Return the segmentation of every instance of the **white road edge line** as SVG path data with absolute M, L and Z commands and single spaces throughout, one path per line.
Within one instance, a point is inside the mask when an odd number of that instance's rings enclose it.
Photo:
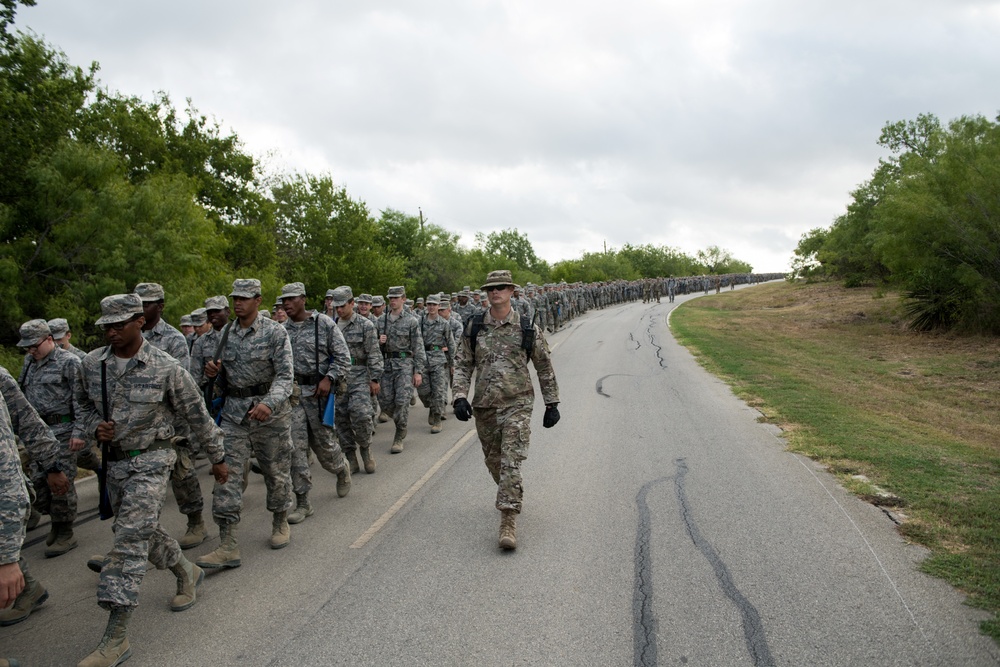
M 353 549 L 359 549 L 366 545 L 369 540 L 403 508 L 406 504 L 446 462 L 470 440 L 476 433 L 476 429 L 471 429 L 449 450 L 416 482 L 380 517 L 349 547 Z

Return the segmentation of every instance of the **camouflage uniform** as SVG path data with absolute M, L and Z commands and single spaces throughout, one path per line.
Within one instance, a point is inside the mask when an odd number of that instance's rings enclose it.
M 70 483 L 68 492 L 63 496 L 52 495 L 47 483 L 47 470 L 36 463 L 31 470 L 31 476 L 36 495 L 36 508 L 41 512 L 50 514 L 54 531 L 57 523 L 68 524 L 69 532 L 77 515 L 77 495 L 74 483 L 77 471 L 76 454 L 69 449 L 69 442 L 79 410 L 74 390 L 80 374 L 81 362 L 77 356 L 56 346 L 49 354 L 40 361 L 36 361 L 30 355 L 26 355 L 19 380 L 24 396 L 51 430 L 53 435 L 59 442 L 59 460 L 57 466 L 60 471 L 65 473 Z M 47 324 L 41 320 L 34 320 L 42 325 L 48 331 Z
M 293 447 L 291 463 L 292 489 L 297 496 L 308 494 L 312 486 L 308 455 L 311 448 L 322 468 L 336 475 L 344 470 L 345 460 L 333 428 L 322 422 L 327 400 L 333 400 L 332 396 L 322 399 L 315 396 L 316 387 L 324 376 L 330 378 L 334 389 L 341 378 L 345 378 L 350 365 L 350 356 L 344 338 L 332 319 L 314 311 L 305 321 L 297 323 L 288 318 L 283 324 L 288 334 L 294 358 L 294 377 L 301 393 L 291 415 L 291 432 Z
M 31 575 L 26 562 L 21 556 L 21 549 L 26 533 L 26 523 L 30 505 L 29 491 L 22 471 L 10 415 L 6 403 L 0 401 L 0 565 L 18 563 L 26 585 L 9 609 L 0 611 L 0 619 L 6 624 L 24 619 L 14 617 L 29 614 L 31 608 L 42 602 L 47 595 L 44 589 Z M 4 398 L 10 400 L 5 389 Z
M 413 392 L 413 374 L 424 374 L 426 356 L 418 322 L 415 316 L 404 312 L 395 317 L 388 309 L 378 320 L 379 335 L 386 335 L 387 339 L 384 347 L 386 363 L 379 394 L 379 402 L 382 410 L 391 416 L 395 423 L 396 429 L 393 448 L 398 450 L 406 434 L 411 396 Z
M 214 424 L 191 377 L 172 357 L 144 340 L 137 353 L 120 367 L 121 360 L 115 357 L 110 346 L 92 351 L 84 361 L 81 383 L 81 418 L 77 423 L 74 437 L 82 438 L 94 433 L 103 420 L 102 363 L 106 368 L 109 419 L 115 423 L 115 441 L 111 444 L 107 475 L 108 492 L 115 518 L 113 529 L 115 541 L 107 563 L 102 569 L 98 589 L 98 603 L 105 608 L 133 608 L 138 605 L 139 587 L 148 561 L 158 569 L 174 568 L 182 559 L 179 544 L 160 526 L 159 517 L 166 495 L 167 483 L 176 459 L 172 444 L 178 420 L 186 422 L 194 438 L 206 447 L 211 461 L 217 463 L 223 461 L 222 433 Z
M 342 447 L 350 460 L 356 460 L 355 451 L 360 449 L 366 458 L 372 435 L 372 400 L 370 382 L 381 382 L 384 369 L 383 359 L 379 350 L 378 337 L 375 326 L 370 320 L 355 312 L 350 318 L 338 320 L 337 324 L 349 349 L 351 365 L 347 375 L 347 392 L 336 399 L 335 423 Z
M 156 348 L 166 352 L 178 361 L 184 370 L 190 370 L 190 354 L 186 339 L 182 333 L 174 327 L 161 319 L 150 329 L 142 332 L 145 339 Z
M 429 424 L 434 427 L 439 425 L 446 406 L 450 384 L 449 365 L 449 354 L 455 344 L 450 322 L 439 315 L 432 319 L 429 315 L 421 322 L 421 332 L 426 353 L 426 372 L 418 389 L 418 393 L 424 406 L 429 408 Z
M 471 324 L 467 324 L 456 355 L 453 393 L 456 400 L 468 397 L 473 371 L 476 375 L 475 392 L 472 402 L 477 431 L 482 444 L 486 466 L 498 486 L 496 508 L 521 512 L 523 491 L 520 464 L 526 457 L 529 441 L 534 392 L 528 365 L 528 354 L 521 348 L 522 334 L 519 313 L 512 308 L 507 317 L 497 323 L 486 311 L 474 355 L 470 342 Z M 535 340 L 529 357 L 535 368 L 545 404 L 559 403 L 558 388 L 547 344 L 540 329 L 534 325 Z

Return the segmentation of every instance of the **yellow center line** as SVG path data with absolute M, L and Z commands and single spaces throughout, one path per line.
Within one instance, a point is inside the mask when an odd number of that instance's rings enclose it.
M 355 549 L 363 547 L 381 528 L 387 524 L 445 463 L 469 441 L 476 433 L 475 429 L 471 429 L 449 450 L 416 482 L 380 517 L 349 547 Z

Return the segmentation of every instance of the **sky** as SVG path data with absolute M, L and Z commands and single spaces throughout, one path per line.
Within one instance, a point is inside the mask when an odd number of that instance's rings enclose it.
M 690 254 L 716 244 L 761 272 L 786 271 L 801 234 L 831 224 L 886 153 L 876 142 L 884 124 L 931 112 L 944 122 L 968 114 L 997 119 L 1000 107 L 1000 1 L 950 0 L 603 0 L 398 0 L 381 2 L 222 0 L 39 0 L 36 7 L 20 7 L 14 27 L 35 32 L 81 67 L 97 60 L 103 87 L 148 99 L 163 90 L 183 109 L 186 100 L 236 134 L 270 173 L 326 173 L 376 213 L 387 208 L 418 214 L 475 244 L 475 234 L 514 228 L 527 235 L 538 255 L 551 263 L 627 244 L 669 246 Z

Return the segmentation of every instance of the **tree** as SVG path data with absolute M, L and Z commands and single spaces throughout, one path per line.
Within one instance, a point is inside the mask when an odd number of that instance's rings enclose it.
M 485 256 L 507 259 L 520 269 L 528 271 L 539 276 L 547 273 L 548 264 L 538 258 L 526 233 L 521 233 L 515 228 L 485 234 L 476 233 L 476 247 L 482 251 Z

